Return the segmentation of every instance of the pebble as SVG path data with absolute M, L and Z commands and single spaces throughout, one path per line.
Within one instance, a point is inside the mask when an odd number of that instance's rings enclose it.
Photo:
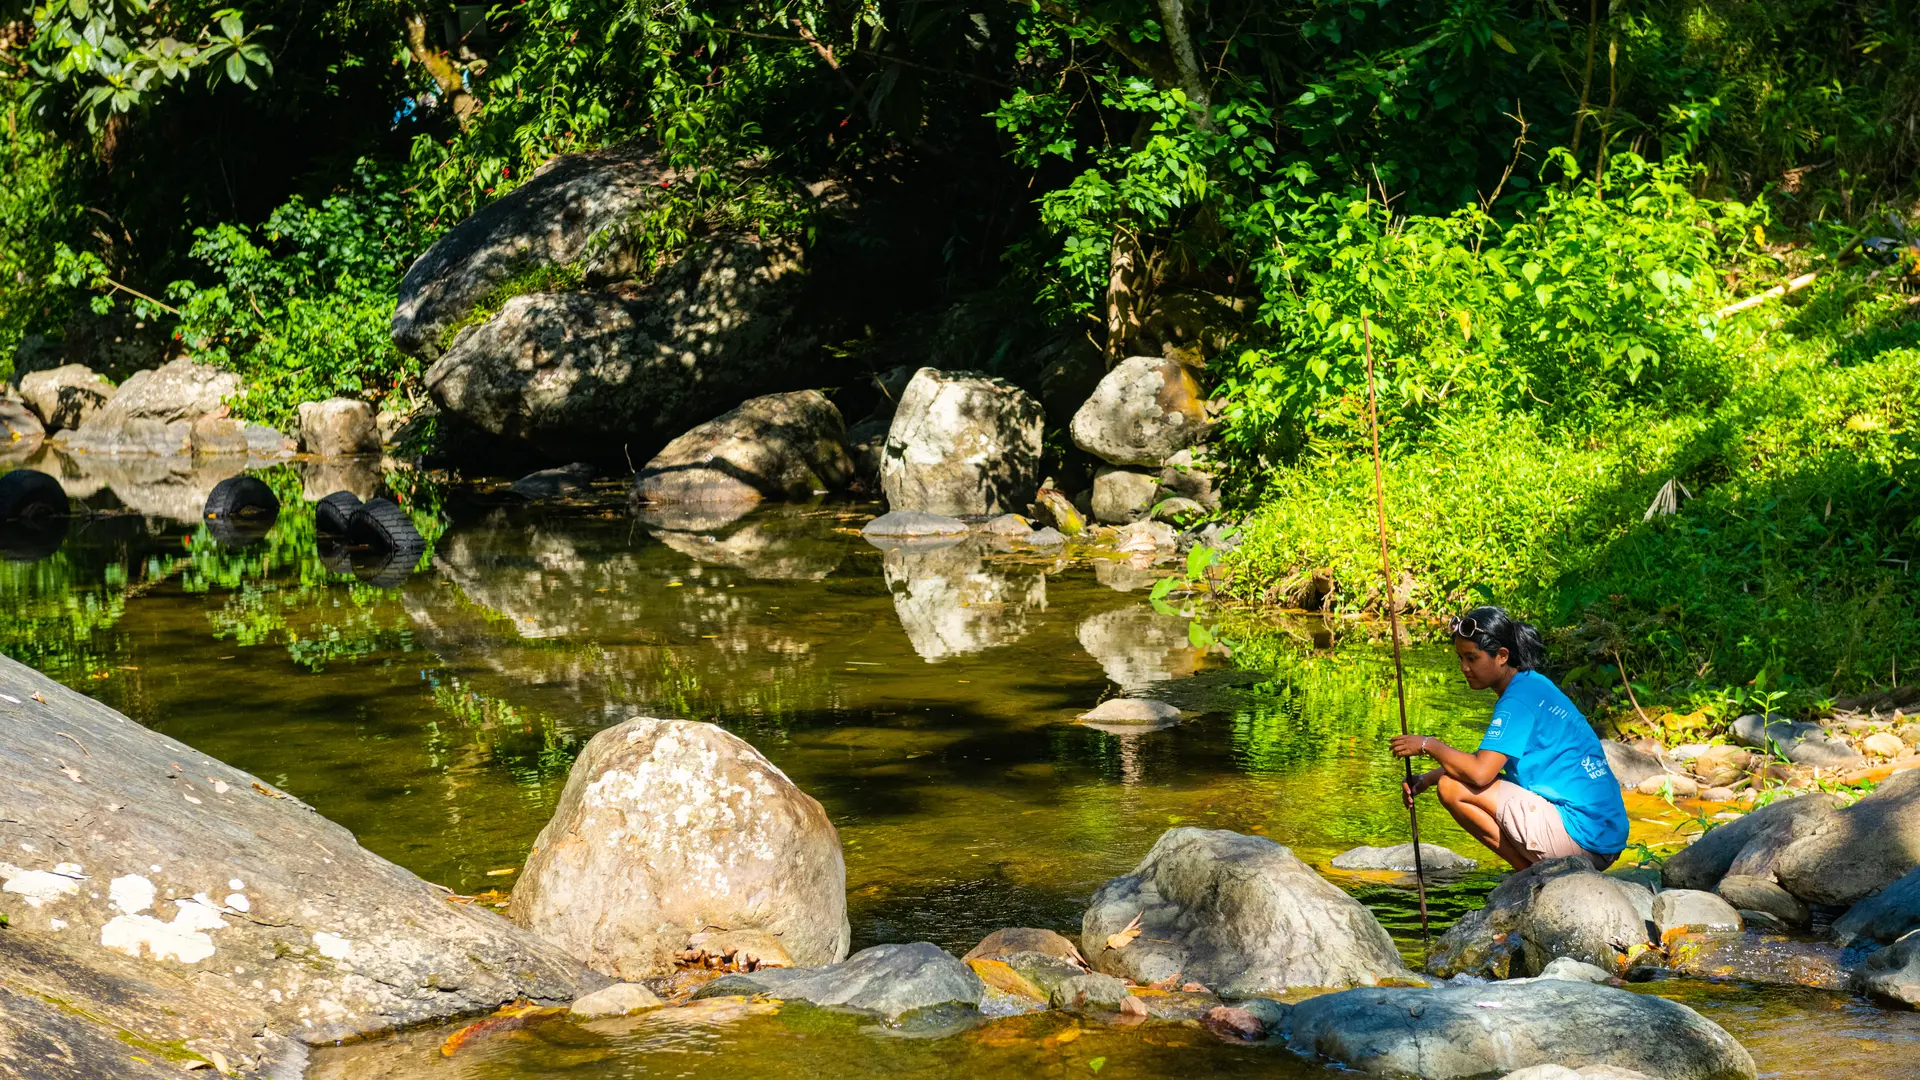
M 1887 757 L 1897 757 L 1908 749 L 1902 739 L 1890 732 L 1882 731 L 1865 737 L 1860 744 L 1861 750 L 1870 756 Z

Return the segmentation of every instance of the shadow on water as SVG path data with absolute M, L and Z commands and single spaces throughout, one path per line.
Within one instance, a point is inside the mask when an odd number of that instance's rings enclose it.
M 197 518 L 134 511 L 169 500 L 99 484 L 61 548 L 34 563 L 0 563 L 0 650 L 308 801 L 380 854 L 464 894 L 509 887 L 585 739 L 634 714 L 712 719 L 748 739 L 829 810 L 844 843 L 855 945 L 928 939 L 958 953 L 1001 926 L 1043 926 L 1075 934 L 1086 899 L 1102 881 L 1129 869 L 1167 827 L 1192 824 L 1271 836 L 1318 866 L 1352 845 L 1400 842 L 1407 824 L 1385 738 L 1396 729 L 1385 658 L 1361 642 L 1314 650 L 1315 628 L 1277 626 L 1238 635 L 1236 660 L 1189 644 L 1186 621 L 1148 606 L 1138 574 L 1046 556 L 997 553 L 972 541 L 913 553 L 877 550 L 856 534 L 872 508 L 844 504 L 768 507 L 731 520 L 635 519 L 618 491 L 557 505 L 511 505 L 394 478 L 372 484 L 406 500 L 429 551 L 375 587 L 315 542 L 312 483 L 289 470 L 264 473 L 283 505 L 267 534 L 239 551 L 220 546 Z M 757 1067 L 782 1075 L 1079 1075 L 1104 1056 L 1107 1075 L 1319 1075 L 1281 1053 L 1220 1045 L 1194 1028 L 1082 1029 L 1061 1016 L 1003 1020 L 942 1041 L 878 1038 L 847 1017 L 793 1010 L 777 1016 L 681 1016 L 582 1028 L 558 1024 L 499 1037 L 443 1063 L 433 1032 L 320 1061 L 316 1077 L 541 1076 L 737 1075 Z M 1920 1023 L 1818 993 L 1727 993 L 1701 983 L 1668 983 L 1655 992 L 1694 996 L 1780 1075 L 1822 1075 L 1819 1063 L 1913 1048 Z M 1409 691 L 1421 728 L 1463 745 L 1475 743 L 1489 703 L 1462 689 L 1446 653 L 1414 650 Z M 1136 736 L 1103 733 L 1070 722 L 1104 697 L 1154 688 L 1190 708 L 1179 728 Z M 1329 873 L 1379 914 L 1414 961 L 1420 949 L 1412 890 L 1389 881 Z M 1476 904 L 1497 875 L 1489 862 L 1482 873 L 1432 892 L 1437 928 Z M 1431 801 L 1422 805 L 1422 836 L 1471 855 L 1482 854 Z

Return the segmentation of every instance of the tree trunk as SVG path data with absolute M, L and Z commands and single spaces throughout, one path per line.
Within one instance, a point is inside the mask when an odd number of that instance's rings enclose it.
M 460 129 L 466 131 L 480 106 L 479 100 L 466 89 L 461 70 L 444 51 L 433 48 L 428 42 L 425 15 L 414 11 L 406 17 L 406 38 L 409 51 L 414 60 L 426 70 L 439 88 L 443 100 L 451 110 Z
M 1195 122 L 1204 129 L 1211 129 L 1210 91 L 1200 66 L 1187 23 L 1184 0 L 1155 0 L 1161 18 L 1162 30 L 1179 77 L 1179 84 L 1196 114 Z

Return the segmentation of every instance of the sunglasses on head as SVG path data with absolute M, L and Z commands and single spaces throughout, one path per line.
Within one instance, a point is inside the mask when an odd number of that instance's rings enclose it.
M 1451 634 L 1455 637 L 1472 639 L 1477 637 L 1483 632 L 1480 624 L 1473 618 L 1469 616 L 1452 618 L 1450 624 Z

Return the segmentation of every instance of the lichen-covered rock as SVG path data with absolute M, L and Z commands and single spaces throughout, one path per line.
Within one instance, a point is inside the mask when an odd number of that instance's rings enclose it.
M 671 432 L 684 431 L 751 397 L 818 380 L 807 364 L 818 342 L 792 319 L 805 279 L 798 250 L 770 241 L 735 237 L 691 251 L 647 286 L 624 284 L 593 292 L 531 293 L 508 300 L 491 320 L 461 331 L 424 377 L 437 405 L 480 432 L 524 442 L 562 459 L 651 455 Z
M 54 368 L 32 372 L 20 378 L 19 389 L 22 399 L 35 411 L 48 433 L 77 428 L 115 395 L 116 387 L 106 377 L 81 364 L 69 364 Z
M 0 910 L 7 922 L 0 958 L 1 1010 L 13 1013 L 21 998 L 84 1003 L 85 1007 L 33 1038 L 83 1043 L 74 1016 L 132 1043 L 174 1044 L 203 1057 L 216 1050 L 233 1063 L 257 1054 L 273 1075 L 297 1075 L 307 1046 L 493 1009 L 517 998 L 569 1001 L 602 982 L 557 948 L 483 909 L 447 903 L 446 893 L 358 846 L 351 834 L 269 784 L 157 733 L 8 659 L 0 659 L 0 759 L 13 793 L 0 828 Z M 125 1060 L 110 1069 L 41 1061 L 23 1075 L 60 1078 L 144 1075 Z
M 337 396 L 323 401 L 301 403 L 298 410 L 300 443 L 304 452 L 324 457 L 331 457 L 378 453 L 382 447 L 373 406 L 367 402 Z
M 659 183 L 673 175 L 647 145 L 629 144 L 587 153 L 563 155 L 543 165 L 533 177 L 446 232 L 412 264 L 400 283 L 392 327 L 393 342 L 404 352 L 430 358 L 440 355 L 442 336 L 499 287 L 527 271 L 576 263 L 588 254 L 589 243 L 599 233 L 627 219 L 662 190 Z
M 1834 811 L 1835 799 L 1830 795 L 1816 793 L 1774 802 L 1733 821 L 1720 825 L 1667 859 L 1662 868 L 1666 887 L 1710 890 L 1740 862 L 1743 876 L 1771 877 L 1771 857 L 1791 842 L 1817 828 Z
M 1038 492 L 1043 418 L 1042 407 L 1021 389 L 1000 379 L 970 373 L 921 368 L 903 392 L 890 427 L 880 469 L 882 487 L 890 508 L 948 515 L 993 515 L 1027 508 Z
M 1070 423 L 1073 441 L 1082 449 L 1112 464 L 1160 467 L 1171 455 L 1202 440 L 1210 429 L 1205 400 L 1191 372 L 1178 361 L 1148 356 L 1127 357 L 1104 376 Z
M 1125 983 L 1113 976 L 1097 973 L 1087 973 L 1066 978 L 1050 990 L 1049 1003 L 1052 1008 L 1066 1010 L 1092 1009 L 1110 1011 L 1117 1011 L 1125 999 L 1131 996 Z
M 576 760 L 551 822 L 542 830 L 511 896 L 507 915 L 604 974 L 629 981 L 667 974 L 692 936 L 712 928 L 764 930 L 776 936 L 796 964 L 830 964 L 845 957 L 850 938 L 845 901 L 845 868 L 837 832 L 818 802 L 801 791 L 751 745 L 715 725 L 684 720 L 637 717 L 596 734 Z
M 1437 942 L 1429 966 L 1434 973 L 1446 977 L 1461 974 L 1498 978 L 1539 973 L 1555 958 L 1569 957 L 1618 975 L 1626 969 L 1628 952 L 1635 946 L 1649 944 L 1644 918 L 1629 890 L 1638 887 L 1594 872 L 1585 859 L 1576 857 L 1540 862 L 1510 877 L 1488 895 L 1486 907 L 1463 918 Z
M 100 454 L 147 454 L 164 455 L 190 452 L 192 423 L 202 416 L 222 411 L 226 399 L 240 392 L 242 385 L 239 375 L 182 358 L 155 369 L 140 371 L 129 377 L 107 401 L 89 415 L 78 428 L 62 433 L 61 444 L 70 451 Z
M 1722 1028 L 1677 1002 L 1611 987 L 1567 980 L 1535 980 L 1522 983 L 1434 988 L 1359 989 L 1313 998 L 1295 1005 L 1287 1017 L 1287 1046 L 1296 1052 L 1317 1055 L 1365 1075 L 1430 1080 L 1467 1080 L 1540 1065 L 1586 1066 L 1608 1065 L 1674 1080 L 1751 1080 L 1757 1073 L 1751 1056 Z
M 920 1009 L 946 1005 L 978 1007 L 985 989 L 979 977 L 965 964 L 928 942 L 881 945 L 866 949 L 840 963 L 814 968 L 764 969 L 753 973 L 723 976 L 706 985 L 694 996 L 700 999 L 733 995 L 757 994 L 876 1013 L 893 1019 Z
M 1176 828 L 1164 833 L 1133 873 L 1108 881 L 1095 894 L 1082 920 L 1081 950 L 1095 970 L 1146 985 L 1178 973 L 1225 996 L 1250 996 L 1301 987 L 1342 987 L 1376 984 L 1384 979 L 1411 978 L 1383 927 L 1365 907 L 1323 879 L 1288 849 L 1268 839 L 1218 830 Z M 1110 938 L 1126 929 L 1138 915 L 1139 935 L 1119 948 L 1110 947 Z
M 1879 892 L 1856 903 L 1832 924 L 1831 934 L 1834 941 L 1843 946 L 1869 941 L 1888 943 L 1896 940 L 1913 930 L 1920 929 L 1920 868 L 1903 876 Z
M 649 504 L 753 504 L 765 499 L 804 500 L 817 491 L 838 491 L 853 479 L 853 465 L 846 448 L 844 423 L 838 409 L 816 389 L 757 397 L 677 437 L 645 464 L 634 479 L 633 501 Z

